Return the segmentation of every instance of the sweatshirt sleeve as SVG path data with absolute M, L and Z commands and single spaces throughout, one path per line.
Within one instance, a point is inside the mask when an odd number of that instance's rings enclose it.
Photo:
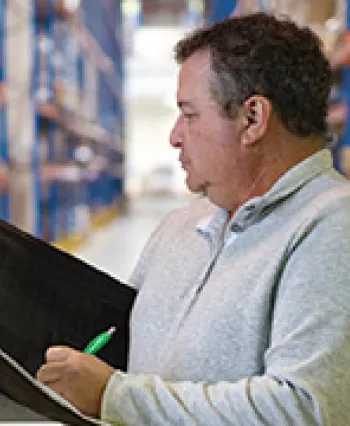
M 303 230 L 290 250 L 287 261 L 280 279 L 271 320 L 270 343 L 264 355 L 265 374 L 246 378 L 237 382 L 197 383 L 184 381 L 176 382 L 169 381 L 156 375 L 126 374 L 118 372 L 111 377 L 104 394 L 102 406 L 102 419 L 115 424 L 144 426 L 185 425 L 206 425 L 210 426 L 233 425 L 241 426 L 258 425 L 350 425 L 349 397 L 350 391 L 350 245 L 349 232 L 345 230 L 344 224 L 350 225 L 340 212 L 315 223 L 311 221 Z

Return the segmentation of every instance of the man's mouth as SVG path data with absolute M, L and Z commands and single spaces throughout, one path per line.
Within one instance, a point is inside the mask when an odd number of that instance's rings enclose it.
M 190 165 L 189 164 L 189 161 L 182 156 L 179 157 L 179 161 L 181 164 L 182 168 L 184 168 L 185 170 L 186 166 Z
M 185 161 L 181 161 L 181 167 L 186 171 L 188 169 L 189 163 Z

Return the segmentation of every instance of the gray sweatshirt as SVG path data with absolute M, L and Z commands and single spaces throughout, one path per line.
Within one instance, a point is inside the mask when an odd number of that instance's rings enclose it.
M 131 345 L 128 374 L 116 372 L 108 383 L 102 402 L 102 418 L 107 421 L 128 425 L 277 425 L 350 425 L 350 184 L 333 169 L 329 150 L 322 150 L 287 172 L 265 195 L 250 200 L 240 208 L 227 226 L 227 212 L 213 205 L 205 198 L 195 200 L 187 207 L 174 212 L 166 218 L 150 239 L 131 278 L 132 285 L 140 289 L 132 314 Z

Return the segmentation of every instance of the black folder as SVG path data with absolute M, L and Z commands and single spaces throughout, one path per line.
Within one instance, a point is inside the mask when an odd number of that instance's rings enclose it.
M 16 374 L 20 374 L 17 365 L 32 376 L 43 362 L 45 349 L 52 345 L 67 345 L 77 349 L 83 349 L 92 338 L 112 326 L 116 327 L 117 331 L 108 344 L 98 353 L 99 357 L 120 370 L 126 370 L 128 347 L 128 322 L 136 291 L 115 278 L 31 235 L 3 221 L 0 221 L 0 347 L 1 351 L 0 374 L 0 391 L 19 403 L 27 406 L 51 419 L 65 421 L 50 407 L 45 410 L 46 405 L 42 403 L 36 404 L 37 399 L 31 397 L 35 387 L 22 375 L 21 380 L 15 380 Z M 23 391 L 24 382 L 28 382 L 27 391 Z

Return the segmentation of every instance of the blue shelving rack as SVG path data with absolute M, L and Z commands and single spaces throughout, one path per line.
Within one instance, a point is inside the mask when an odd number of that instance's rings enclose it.
M 234 11 L 239 0 L 228 0 L 224 1 L 218 0 L 213 0 L 209 2 L 209 9 L 207 15 L 207 19 L 208 23 L 212 24 L 222 20 L 226 18 L 231 15 Z
M 124 106 L 123 91 L 124 69 L 121 2 L 113 0 L 90 1 L 82 0 L 79 9 L 74 13 L 67 11 L 62 0 L 35 0 L 35 18 L 35 71 L 33 75 L 33 89 L 36 105 L 36 144 L 41 157 L 38 169 L 39 224 L 38 235 L 65 248 L 70 237 L 75 241 L 95 222 L 101 224 L 101 219 L 115 213 L 124 196 L 124 175 L 117 173 L 124 160 Z M 88 159 L 81 158 L 81 152 L 89 152 Z M 96 87 L 96 95 L 92 98 L 91 85 Z
M 6 79 L 6 42 L 5 44 L 6 30 L 5 14 L 6 6 L 6 0 L 0 0 L 0 84 L 4 93 L 5 89 Z M 4 96 L 0 96 L 0 156 L 2 163 L 8 167 L 9 161 L 8 147 L 7 130 L 7 121 L 6 106 Z M 1 219 L 8 221 L 9 219 L 9 196 L 8 191 L 1 191 L 0 196 L 0 213 Z
M 343 96 L 345 101 L 346 107 L 346 118 L 345 125 L 344 136 L 340 138 L 338 151 L 340 151 L 339 154 L 342 158 L 340 169 L 341 168 L 347 169 L 347 174 L 349 174 L 350 164 L 344 164 L 349 163 L 350 159 L 350 155 L 346 156 L 345 152 L 349 152 L 350 148 L 350 122 L 349 118 L 350 110 L 350 66 L 347 60 L 346 62 L 348 63 L 344 65 L 343 72 Z M 346 43 L 350 43 L 350 0 L 347 0 L 346 5 L 346 31 L 344 39 Z
M 56 18 L 55 9 L 55 4 L 51 1 L 47 1 L 45 9 L 45 15 L 42 17 L 37 16 L 35 25 L 36 29 L 36 55 L 35 66 L 38 80 L 35 85 L 36 93 L 45 92 L 42 98 L 37 99 L 37 104 L 43 101 L 52 104 L 55 100 L 55 79 L 56 75 L 55 58 L 55 22 Z M 57 230 L 57 183 L 54 181 L 43 181 L 40 172 L 41 168 L 38 164 L 38 186 L 37 191 L 39 199 L 38 202 L 39 207 L 38 222 L 40 227 L 38 232 L 42 238 L 51 241 L 55 241 Z M 55 136 L 57 129 L 57 123 L 53 120 L 48 120 L 44 118 L 38 113 L 39 108 L 37 108 L 36 115 L 36 132 L 37 144 L 43 145 L 42 134 L 45 130 L 46 158 L 41 158 L 41 162 L 45 161 L 50 163 L 55 161 Z M 38 46 L 42 46 L 41 51 Z
M 108 58 L 109 69 L 100 70 L 98 77 L 97 121 L 108 136 L 107 144 L 94 144 L 94 151 L 95 155 L 109 158 L 109 165 L 102 170 L 97 180 L 90 185 L 90 201 L 95 212 L 116 202 L 122 195 L 124 191 L 124 177 L 115 173 L 124 157 L 119 145 L 115 140 L 116 129 L 124 129 L 124 103 L 122 82 L 124 78 L 124 71 L 122 34 L 121 30 L 122 22 L 121 3 L 105 0 L 99 3 L 87 1 L 83 2 L 84 21 L 87 28 L 95 38 L 104 55 Z M 124 137 L 119 131 L 119 137 Z

